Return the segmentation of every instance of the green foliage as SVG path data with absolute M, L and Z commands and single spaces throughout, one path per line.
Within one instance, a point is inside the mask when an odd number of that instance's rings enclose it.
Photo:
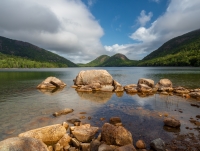
M 145 60 L 138 62 L 138 66 L 200 66 L 200 50 L 189 50 L 191 51 L 184 50 L 186 51 L 181 51 L 175 54 L 169 54 L 163 57 L 159 57 L 149 60 Z
M 121 54 L 117 53 L 119 54 L 115 54 L 115 55 L 110 57 L 106 55 L 103 55 L 90 62 L 86 64 L 77 64 L 81 67 L 114 67 L 129 66 L 135 66 L 137 61 L 131 60 L 128 59 L 125 55 Z
M 54 68 L 63 67 L 67 67 L 67 65 L 66 64 L 56 63 L 43 62 L 35 61 L 27 59 L 20 57 L 9 55 L 7 55 L 0 53 L 0 68 Z
M 168 56 L 169 54 L 174 55 L 179 53 L 180 52 L 184 52 L 184 53 L 188 51 L 188 52 L 197 50 L 195 51 L 197 52 L 191 53 L 196 55 L 200 49 L 200 29 L 188 33 L 181 36 L 179 36 L 170 40 L 165 43 L 159 48 L 151 53 L 145 57 L 144 57 L 143 61 Z
M 26 42 L 19 41 L 6 38 L 0 36 L 0 51 L 1 53 L 14 56 L 18 56 L 23 58 L 28 59 L 39 62 L 48 62 L 54 64 L 64 64 L 67 66 L 72 67 L 76 67 L 77 65 L 70 61 L 66 59 L 65 58 L 53 53 L 38 47 L 33 45 Z

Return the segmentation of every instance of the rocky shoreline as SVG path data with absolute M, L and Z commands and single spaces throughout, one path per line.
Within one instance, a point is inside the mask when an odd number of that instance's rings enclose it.
M 35 150 L 42 151 L 148 151 L 152 150 L 159 151 L 164 151 L 177 150 L 176 144 L 178 145 L 179 142 L 184 143 L 179 139 L 188 138 L 191 136 L 179 136 L 170 144 L 166 143 L 160 138 L 152 140 L 150 144 L 146 144 L 144 140 L 134 140 L 130 131 L 126 129 L 121 121 L 120 117 L 111 117 L 108 123 L 104 123 L 102 127 L 96 127 L 89 124 L 84 124 L 78 119 L 71 119 L 70 121 L 66 121 L 61 124 L 52 125 L 28 131 L 20 134 L 16 137 L 7 139 L 0 142 L 0 151 L 31 151 Z M 77 92 L 92 92 L 96 91 L 109 92 L 113 92 L 117 93 L 124 92 L 132 94 L 137 94 L 145 97 L 157 93 L 164 95 L 178 95 L 187 98 L 192 97 L 196 99 L 200 99 L 200 89 L 187 89 L 183 87 L 173 87 L 172 82 L 168 79 L 162 79 L 155 85 L 153 80 L 143 78 L 139 79 L 137 84 L 131 84 L 123 86 L 118 82 L 114 80 L 110 74 L 105 70 L 89 70 L 87 71 L 81 71 L 74 80 L 74 84 L 72 87 L 76 89 Z M 63 82 L 55 77 L 49 77 L 40 84 L 39 84 L 37 88 L 43 90 L 47 89 L 48 90 L 62 89 L 67 85 Z M 181 122 L 174 118 L 165 116 L 163 123 L 167 129 L 179 129 Z M 64 115 L 72 112 L 75 110 L 67 108 L 52 114 L 56 117 Z M 186 144 L 186 150 L 200 149 L 200 145 L 194 146 L 190 146 L 190 144 Z M 200 115 L 197 115 L 197 120 L 191 119 L 191 122 L 200 127 L 198 119 L 199 119 Z M 192 102 L 191 106 L 200 107 L 198 104 L 193 104 Z M 196 140 L 197 144 L 200 139 Z M 150 149 L 146 147 L 150 145 Z M 68 125 L 73 124 L 73 127 Z

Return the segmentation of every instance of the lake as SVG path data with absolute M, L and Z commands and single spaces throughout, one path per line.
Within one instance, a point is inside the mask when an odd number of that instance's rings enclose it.
M 170 144 L 171 141 L 176 140 L 182 136 L 189 136 L 184 141 L 190 141 L 196 139 L 198 144 L 200 137 L 200 127 L 188 121 L 192 118 L 200 121 L 200 120 L 195 117 L 200 114 L 200 108 L 189 105 L 192 103 L 200 104 L 199 100 L 193 99 L 186 99 L 175 95 L 171 96 L 156 94 L 146 97 L 135 94 L 117 93 L 101 92 L 91 93 L 77 92 L 71 87 L 73 84 L 73 80 L 81 70 L 104 69 L 108 71 L 113 77 L 117 81 L 124 86 L 125 85 L 135 83 L 136 85 L 139 78 L 148 78 L 154 80 L 156 84 L 160 79 L 165 78 L 170 79 L 174 86 L 182 86 L 188 88 L 200 88 L 200 68 L 188 67 L 107 67 L 103 68 L 70 68 L 48 69 L 0 69 L 0 141 L 7 138 L 16 136 L 20 133 L 29 130 L 48 125 L 60 123 L 69 119 L 76 118 L 80 119 L 84 123 L 89 123 L 93 126 L 97 126 L 101 127 L 104 123 L 109 121 L 110 117 L 119 116 L 122 120 L 124 127 L 131 131 L 135 143 L 138 139 L 142 139 L 148 144 L 154 139 L 161 138 Z M 51 92 L 36 90 L 37 85 L 49 76 L 54 76 L 64 81 L 67 85 L 64 89 Z M 164 116 L 174 117 L 182 122 L 180 129 L 169 129 L 163 126 L 163 120 Z M 53 117 L 51 114 L 65 108 L 73 108 L 75 112 L 57 117 Z M 79 114 L 82 112 L 86 112 L 86 114 Z

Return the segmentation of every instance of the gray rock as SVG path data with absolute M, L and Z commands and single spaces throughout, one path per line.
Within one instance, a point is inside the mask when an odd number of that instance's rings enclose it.
M 105 123 L 102 128 L 102 134 L 101 132 L 102 138 L 102 142 L 103 140 L 106 144 L 110 145 L 114 145 L 123 146 L 128 144 L 132 144 L 133 143 L 132 134 L 127 130 L 123 127 L 121 126 L 115 126 L 111 124 L 107 123 Z
M 96 140 L 91 141 L 90 146 L 90 150 L 93 151 L 98 151 L 99 146 L 101 145 L 100 141 L 99 141 L 95 139 Z
M 156 151 L 166 151 L 165 144 L 163 140 L 159 138 L 154 140 L 150 143 L 151 148 L 155 150 Z
M 26 137 L 14 137 L 12 138 L 11 138 L 4 140 L 0 142 L 0 150 L 3 151 L 49 151 L 46 145 L 40 140 L 34 138 Z
M 66 128 L 60 124 L 54 124 L 56 125 L 52 125 L 36 129 L 31 130 L 23 133 L 19 134 L 19 137 L 30 137 L 35 138 L 39 140 L 42 140 L 45 144 L 49 145 L 57 143 L 66 133 Z

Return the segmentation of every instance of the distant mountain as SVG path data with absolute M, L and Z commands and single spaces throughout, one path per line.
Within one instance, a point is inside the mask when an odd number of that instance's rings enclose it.
M 113 67 L 128 66 L 134 66 L 137 61 L 131 60 L 130 60 L 124 55 L 119 53 L 117 54 L 116 54 L 110 57 L 106 55 L 99 56 L 99 57 L 92 61 L 86 64 L 79 64 L 79 66 L 86 67 Z
M 62 67 L 65 66 L 72 67 L 76 67 L 77 65 L 70 61 L 66 59 L 65 58 L 53 53 L 46 50 L 38 47 L 29 43 L 15 40 L 10 39 L 3 37 L 0 36 L 0 51 L 3 55 L 4 54 L 12 56 L 16 56 L 30 60 L 40 62 L 52 63 Z
M 106 55 L 102 55 L 98 57 L 94 60 L 86 64 L 79 64 L 79 66 L 90 67 L 95 67 L 99 66 L 105 62 L 111 57 Z
M 200 29 L 193 31 L 180 36 L 174 38 L 170 40 L 165 43 L 159 48 L 148 55 L 142 59 L 143 60 L 139 62 L 138 65 L 151 66 L 200 66 Z

